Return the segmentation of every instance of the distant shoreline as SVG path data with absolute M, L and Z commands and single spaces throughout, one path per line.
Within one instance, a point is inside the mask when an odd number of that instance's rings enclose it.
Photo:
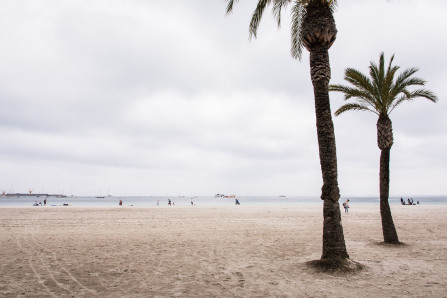
M 7 197 L 11 198 L 20 197 L 54 197 L 61 198 L 65 198 L 68 196 L 61 194 L 30 194 L 22 193 L 8 194 L 10 193 L 0 196 L 3 197 Z

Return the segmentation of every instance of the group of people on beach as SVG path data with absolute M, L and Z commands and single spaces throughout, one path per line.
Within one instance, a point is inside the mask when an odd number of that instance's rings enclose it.
M 349 202 L 350 200 L 348 199 L 344 202 L 343 202 L 342 206 L 344 207 L 345 213 L 348 213 L 349 211 Z
M 168 199 L 168 206 L 175 206 L 175 202 L 170 199 Z M 191 197 L 191 202 L 190 200 L 191 206 L 196 206 L 197 203 L 196 202 L 193 197 L 192 199 Z M 158 199 L 157 201 L 157 206 L 161 205 L 160 204 L 160 202 Z
M 418 203 L 414 203 L 414 202 L 413 198 L 409 198 L 408 197 L 407 202 L 401 197 L 401 204 L 404 205 L 418 205 L 419 203 L 419 201 L 416 202 Z
M 33 205 L 34 206 L 42 206 L 42 202 L 37 203 L 37 201 L 35 201 Z M 44 201 L 43 206 L 46 206 L 47 202 L 47 201 L 45 198 Z
M 191 206 L 194 206 L 194 208 L 197 204 L 195 200 L 193 199 L 195 198 L 191 198 L 190 202 Z M 168 206 L 175 206 L 175 203 L 169 199 L 168 200 Z M 235 205 L 240 205 L 240 203 L 239 199 L 235 199 Z M 157 201 L 157 206 L 161 205 L 160 204 L 160 202 L 158 199 Z M 122 203 L 120 199 L 120 207 Z

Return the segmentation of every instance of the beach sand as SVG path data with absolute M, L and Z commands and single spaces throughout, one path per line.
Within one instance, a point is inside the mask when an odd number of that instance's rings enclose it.
M 378 205 L 351 205 L 350 214 L 341 214 L 347 248 L 351 259 L 363 265 L 364 269 L 356 274 L 336 273 L 319 273 L 307 266 L 306 262 L 320 258 L 322 241 L 322 206 L 295 206 L 259 207 L 245 206 L 219 207 L 124 207 L 118 208 L 34 207 L 0 209 L 0 273 L 0 297 L 32 297 L 171 297 L 175 296 L 194 297 L 409 297 L 447 297 L 447 206 L 391 206 L 400 240 L 406 245 L 396 246 L 382 244 L 381 224 Z

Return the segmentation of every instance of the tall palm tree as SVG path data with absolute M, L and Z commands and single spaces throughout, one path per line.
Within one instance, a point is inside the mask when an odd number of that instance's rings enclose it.
M 338 184 L 336 149 L 334 128 L 331 114 L 328 87 L 331 75 L 328 51 L 336 38 L 337 31 L 333 16 L 336 0 L 259 0 L 256 8 L 253 13 L 249 27 L 249 38 L 255 37 L 264 11 L 269 5 L 273 5 L 273 13 L 277 20 L 279 26 L 281 22 L 281 11 L 287 8 L 288 4 L 292 4 L 291 11 L 292 18 L 291 31 L 291 53 L 293 58 L 301 58 L 302 49 L 303 45 L 310 53 L 310 61 L 311 79 L 314 90 L 316 117 L 316 121 L 320 160 L 323 182 L 321 198 L 324 202 L 323 207 L 323 250 L 321 260 L 328 264 L 340 264 L 349 258 L 346 248 L 341 220 L 339 201 L 340 196 Z M 227 0 L 227 13 L 231 12 L 234 4 L 238 0 Z
M 378 115 L 377 128 L 377 140 L 378 146 L 381 151 L 380 162 L 380 210 L 381 214 L 383 235 L 385 243 L 397 244 L 399 241 L 392 217 L 388 199 L 389 197 L 389 172 L 390 150 L 393 144 L 392 122 L 389 116 L 392 111 L 403 102 L 411 101 L 416 98 L 425 98 L 436 103 L 437 99 L 435 94 L 428 90 L 424 89 L 418 89 L 411 91 L 408 88 L 412 86 L 425 86 L 425 80 L 412 76 L 419 70 L 416 68 L 411 68 L 403 71 L 396 78 L 396 73 L 400 67 L 392 65 L 394 54 L 390 59 L 387 70 L 385 68 L 384 53 L 381 53 L 378 66 L 371 61 L 369 69 L 370 78 L 355 69 L 351 68 L 346 68 L 344 79 L 353 86 L 335 85 L 330 85 L 329 91 L 336 91 L 344 93 L 346 100 L 353 98 L 356 102 L 344 104 L 334 113 L 337 116 L 347 111 L 354 110 L 367 111 L 372 112 Z

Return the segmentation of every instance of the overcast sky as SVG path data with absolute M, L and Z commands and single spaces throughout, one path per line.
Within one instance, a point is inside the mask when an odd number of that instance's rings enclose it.
M 313 94 L 309 71 L 309 55 L 305 51 L 301 62 L 290 57 L 290 11 L 284 13 L 282 28 L 278 29 L 269 9 L 264 16 L 256 40 L 248 41 L 248 25 L 257 0 L 240 0 L 232 15 L 225 16 L 225 0 L 104 0 L 100 1 L 72 0 L 6 0 L 0 3 L 0 188 L 9 192 L 26 192 L 31 188 L 34 192 L 88 195 L 110 194 L 117 195 L 212 195 L 219 193 L 242 195 L 296 195 L 319 196 L 322 184 L 317 143 Z M 447 1 L 439 0 L 340 0 L 335 16 L 339 36 L 330 51 L 333 83 L 343 83 L 343 69 L 351 66 L 367 73 L 370 60 L 377 61 L 382 50 L 388 59 L 394 53 L 395 63 L 403 68 L 419 67 L 418 76 L 427 80 L 426 87 L 437 94 L 439 102 L 435 104 L 425 99 L 403 104 L 391 114 L 395 141 L 391 151 L 391 196 L 447 195 L 447 87 L 446 57 L 447 49 Z M 342 196 L 379 196 L 379 151 L 376 141 L 376 114 L 362 112 L 349 112 L 334 118 L 337 148 L 339 183 Z M 333 93 L 330 100 L 333 112 L 344 103 L 342 95 Z

